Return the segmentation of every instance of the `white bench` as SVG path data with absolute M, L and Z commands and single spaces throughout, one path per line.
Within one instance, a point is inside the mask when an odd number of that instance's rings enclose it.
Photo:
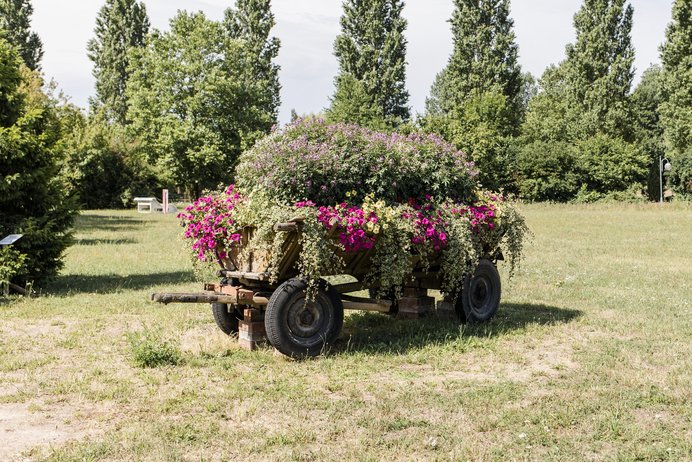
M 137 212 L 142 213 L 163 212 L 163 205 L 156 198 L 152 197 L 137 197 L 133 199 L 137 206 Z M 177 212 L 177 208 L 173 205 L 169 203 L 168 209 L 168 213 L 173 213 Z

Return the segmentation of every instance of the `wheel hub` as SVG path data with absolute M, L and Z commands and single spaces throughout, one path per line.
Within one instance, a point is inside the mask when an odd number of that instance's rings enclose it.
M 484 312 L 489 307 L 485 306 L 490 302 L 492 290 L 492 284 L 485 276 L 476 276 L 471 280 L 470 295 L 471 309 L 479 314 Z
M 308 338 L 319 333 L 324 319 L 325 319 L 324 308 L 318 295 L 316 300 L 307 302 L 303 296 L 294 301 L 289 308 L 287 322 L 290 330 L 296 337 Z
M 314 319 L 314 317 L 310 311 L 306 309 L 301 313 L 300 317 L 300 321 L 301 325 L 305 326 L 309 326 L 313 323 Z

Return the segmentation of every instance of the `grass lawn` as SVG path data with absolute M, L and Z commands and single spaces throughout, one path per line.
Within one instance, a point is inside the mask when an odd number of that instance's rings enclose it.
M 76 244 L 68 250 L 62 275 L 39 298 L 0 300 L 0 460 L 305 460 L 692 460 L 692 207 L 648 204 L 580 206 L 535 205 L 522 207 L 535 235 L 519 273 L 509 282 L 503 268 L 503 299 L 498 316 L 487 326 L 464 328 L 437 320 L 398 321 L 379 314 L 349 314 L 340 341 L 327 356 L 302 362 L 290 361 L 268 349 L 245 352 L 216 328 L 207 305 L 155 305 L 147 300 L 152 291 L 197 291 L 201 288 L 181 241 L 175 217 L 120 211 L 84 212 L 77 221 Z M 149 369 L 136 367 L 129 339 L 134 331 L 156 333 L 182 351 L 180 364 Z

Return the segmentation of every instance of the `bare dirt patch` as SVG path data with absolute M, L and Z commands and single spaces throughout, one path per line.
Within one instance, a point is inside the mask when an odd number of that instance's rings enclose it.
M 87 419 L 75 414 L 74 410 L 66 407 L 43 410 L 35 413 L 28 404 L 12 404 L 0 404 L 0 460 L 7 461 L 15 461 L 26 460 L 27 453 L 33 449 L 41 447 L 59 445 L 71 440 L 79 439 L 98 432 L 93 419 Z

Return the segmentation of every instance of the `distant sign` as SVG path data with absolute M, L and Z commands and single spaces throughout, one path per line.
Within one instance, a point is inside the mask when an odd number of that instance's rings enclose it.
M 7 236 L 0 241 L 0 246 L 10 245 L 13 244 L 21 238 L 24 236 L 21 234 L 12 234 Z

